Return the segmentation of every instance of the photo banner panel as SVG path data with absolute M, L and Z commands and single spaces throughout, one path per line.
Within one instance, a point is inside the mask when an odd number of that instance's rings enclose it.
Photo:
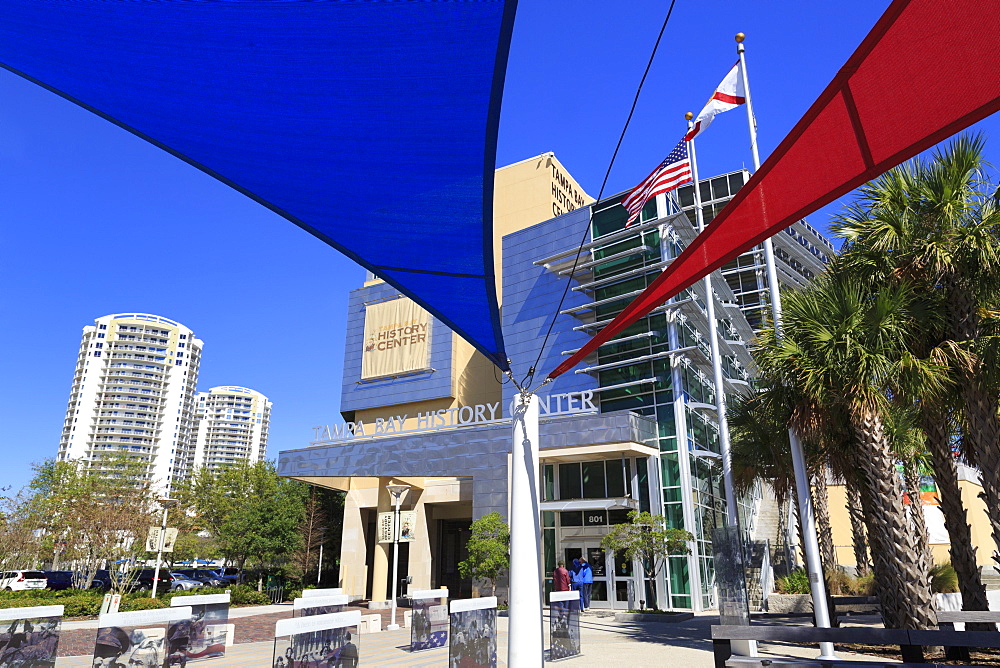
M 549 661 L 556 661 L 572 657 L 581 654 L 580 616 L 580 597 L 578 591 L 566 591 L 564 592 L 551 592 L 550 597 L 550 637 L 551 645 L 549 655 Z
M 225 656 L 227 637 L 230 602 L 230 594 L 198 595 L 174 597 L 171 601 L 171 607 L 190 606 L 192 613 L 190 618 L 173 623 L 168 627 L 167 638 L 173 649 L 171 656 L 179 659 L 183 657 L 181 664 Z
M 20 668 L 29 666 L 33 668 L 51 668 L 55 666 L 64 607 L 60 605 L 0 609 L 0 668 Z
M 497 601 L 496 597 L 475 598 L 452 601 L 449 619 L 449 668 L 497 668 Z
M 363 343 L 361 379 L 369 379 L 396 375 L 428 369 L 430 364 L 431 319 L 429 313 L 409 298 L 403 297 L 367 305 L 365 311 L 364 339 Z
M 302 617 L 343 612 L 348 602 L 348 595 L 339 595 L 303 597 L 294 599 L 293 604 L 293 617 Z
M 97 636 L 93 657 L 93 668 L 118 668 L 123 665 L 132 668 L 158 668 L 169 665 L 179 665 L 185 662 L 184 651 L 189 639 L 176 632 L 174 638 L 170 638 L 170 630 L 180 622 L 189 622 L 192 615 L 191 605 L 162 609 L 108 614 L 99 616 Z
M 411 652 L 415 652 L 444 647 L 448 639 L 448 629 L 449 625 L 447 599 L 447 590 L 440 590 L 417 591 L 412 593 L 411 642 L 410 648 Z
M 311 668 L 356 668 L 360 660 L 358 629 L 361 619 L 360 611 L 350 611 L 280 620 L 276 625 L 274 647 L 272 657 L 272 668 L 297 668 L 302 665 Z

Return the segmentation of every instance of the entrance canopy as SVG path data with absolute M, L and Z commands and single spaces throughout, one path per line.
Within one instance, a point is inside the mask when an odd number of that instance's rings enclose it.
M 501 96 L 516 0 L 465 2 L 336 1 L 284 2 L 257 0 L 198 2 L 189 0 L 0 0 L 0 65 L 96 113 L 221 180 L 328 243 L 414 299 L 502 367 L 506 368 L 495 291 L 492 230 L 493 172 Z

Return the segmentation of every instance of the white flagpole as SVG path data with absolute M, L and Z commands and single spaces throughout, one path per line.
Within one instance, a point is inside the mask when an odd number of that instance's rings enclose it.
M 738 527 L 738 514 L 733 482 L 729 431 L 726 411 L 725 390 L 715 310 L 715 297 L 710 273 L 703 279 L 706 295 L 707 313 L 714 382 L 720 446 L 722 458 L 722 471 L 725 488 L 725 496 L 727 511 L 727 526 Z M 700 235 L 704 228 L 704 221 L 696 154 L 695 142 L 692 138 L 688 143 L 690 161 L 692 172 L 697 229 Z M 693 127 L 693 113 L 689 112 L 685 115 L 689 132 Z
M 805 545 L 803 546 L 817 627 L 830 628 L 830 618 L 820 556 L 814 510 L 812 504 L 803 448 L 794 431 L 789 430 L 789 436 L 799 513 Z M 745 59 L 744 34 L 739 32 L 735 37 L 740 63 L 740 74 L 744 88 L 752 154 L 755 172 L 760 168 L 760 161 L 757 142 L 756 123 L 753 111 Z M 772 243 L 770 237 L 763 242 L 773 322 L 777 336 L 781 336 L 783 328 L 780 294 Z M 820 660 L 836 660 L 833 643 L 820 643 Z

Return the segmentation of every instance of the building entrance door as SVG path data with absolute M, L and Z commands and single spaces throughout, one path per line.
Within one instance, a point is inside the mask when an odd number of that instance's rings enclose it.
M 621 577 L 616 577 L 616 569 L 608 558 L 609 554 L 601 547 L 599 541 L 593 540 L 573 540 L 563 542 L 563 556 L 565 560 L 567 569 L 571 569 L 573 560 L 585 556 L 592 569 L 594 577 L 591 596 L 591 607 L 598 609 L 619 609 L 624 610 L 628 608 L 627 596 L 616 595 L 619 589 L 625 592 L 627 587 L 626 580 L 630 579 L 631 571 Z

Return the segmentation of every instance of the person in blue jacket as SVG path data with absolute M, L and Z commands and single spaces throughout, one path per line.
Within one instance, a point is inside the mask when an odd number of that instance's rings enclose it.
M 593 582 L 593 570 L 585 557 L 580 557 L 580 568 L 576 577 L 576 581 L 581 591 L 581 607 L 584 612 L 589 609 L 591 601 L 591 593 Z

